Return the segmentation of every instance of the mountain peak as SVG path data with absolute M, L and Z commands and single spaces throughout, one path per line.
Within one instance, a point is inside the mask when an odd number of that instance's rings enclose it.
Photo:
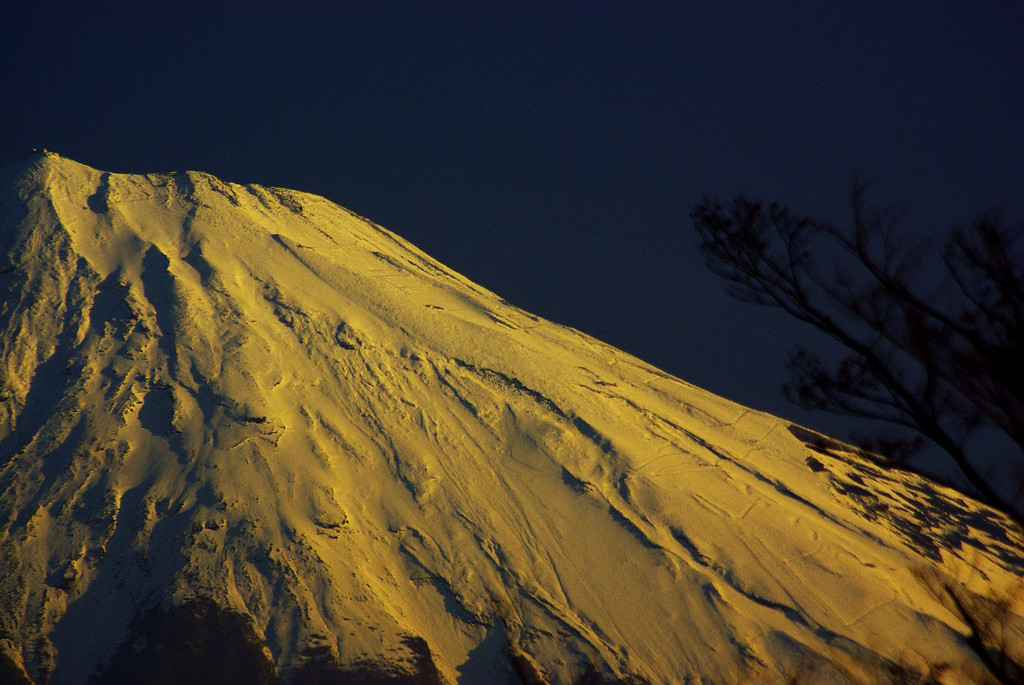
M 320 197 L 291 190 L 227 183 L 200 172 L 136 175 L 106 173 L 47 153 L 11 176 L 0 202 L 3 294 L 0 348 L 0 670 L 37 683 L 84 683 L 159 677 L 177 681 L 515 683 L 739 681 L 876 681 L 884 674 L 942 674 L 952 681 L 983 678 L 983 665 L 966 645 L 967 629 L 945 602 L 945 586 L 978 603 L 1014 587 L 1024 570 L 1024 536 L 1004 515 L 917 474 L 887 470 L 835 441 L 707 393 L 598 341 L 520 310 L 432 259 L 394 234 Z

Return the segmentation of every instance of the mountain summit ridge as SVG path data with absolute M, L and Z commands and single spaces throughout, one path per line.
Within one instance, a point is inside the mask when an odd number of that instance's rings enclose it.
M 200 674 L 226 682 L 428 682 L 432 683 L 773 682 L 801 673 L 809 681 L 877 682 L 881 674 L 941 672 L 949 683 L 984 680 L 983 667 L 966 644 L 967 630 L 922 578 L 935 577 L 977 597 L 1010 590 L 1024 572 L 1024 536 L 1005 516 L 917 474 L 885 470 L 837 442 L 696 388 L 606 344 L 513 307 L 388 231 L 320 197 L 292 190 L 226 183 L 204 173 L 111 175 L 47 152 L 0 174 L 0 295 L 0 670 L 37 683 L 129 682 L 144 673 Z

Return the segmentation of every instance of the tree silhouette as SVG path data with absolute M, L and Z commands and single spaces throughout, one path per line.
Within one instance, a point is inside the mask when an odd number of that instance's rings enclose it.
M 855 439 L 863 448 L 900 460 L 920 449 L 927 438 L 949 455 L 982 499 L 1012 514 L 1017 493 L 1009 494 L 996 489 L 981 472 L 984 465 L 972 451 L 970 440 L 979 430 L 994 429 L 1001 434 L 1006 465 L 1024 472 L 1024 223 L 1008 228 L 996 213 L 984 213 L 966 228 L 949 230 L 940 251 L 942 269 L 934 269 L 927 256 L 936 254 L 901 230 L 902 214 L 865 205 L 866 184 L 854 182 L 851 194 L 852 222 L 847 228 L 797 214 L 786 207 L 738 197 L 728 204 L 706 198 L 690 212 L 708 267 L 730 283 L 729 292 L 738 299 L 779 308 L 833 338 L 845 348 L 846 355 L 833 365 L 806 348 L 798 347 L 788 361 L 791 378 L 783 387 L 788 398 L 805 408 L 882 421 L 907 430 Z

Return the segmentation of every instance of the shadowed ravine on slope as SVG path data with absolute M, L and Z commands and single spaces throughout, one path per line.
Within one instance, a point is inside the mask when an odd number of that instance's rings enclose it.
M 920 579 L 936 577 L 979 599 L 1013 591 L 1024 569 L 1024 536 L 1001 514 L 916 474 L 882 469 L 839 443 L 702 391 L 581 333 L 520 311 L 377 226 L 319 197 L 288 190 L 228 184 L 202 173 L 110 175 L 48 153 L 5 171 L 0 206 L 0 675 L 14 682 L 497 683 L 853 682 L 985 681 L 984 666 L 967 644 L 967 628 Z M 1021 615 L 1009 612 L 1005 635 L 1021 637 Z

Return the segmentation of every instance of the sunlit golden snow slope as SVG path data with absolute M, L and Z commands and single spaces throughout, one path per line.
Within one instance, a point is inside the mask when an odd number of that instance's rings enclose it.
M 583 334 L 525 313 L 447 269 L 398 237 L 324 199 L 295 191 L 224 183 L 206 174 L 110 175 L 48 153 L 6 171 L 0 230 L 0 327 L 0 644 L 8 670 L 42 683 L 99 682 L 173 651 L 169 616 L 220 625 L 267 665 L 266 683 L 360 674 L 403 682 L 656 682 L 880 681 L 898 672 L 923 673 L 947 663 L 942 680 L 971 683 L 984 675 L 965 642 L 966 628 L 926 587 L 945 580 L 987 597 L 1012 589 L 1024 570 L 1024 538 L 1000 514 L 914 474 L 883 470 L 824 438 L 704 392 Z

